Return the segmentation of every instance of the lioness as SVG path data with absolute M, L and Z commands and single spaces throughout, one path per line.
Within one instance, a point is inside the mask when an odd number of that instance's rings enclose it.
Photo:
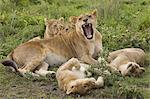
M 84 94 L 89 90 L 93 89 L 94 88 L 98 88 L 103 86 L 104 84 L 103 78 L 101 77 L 100 76 L 96 82 L 95 78 L 86 78 L 86 76 L 83 71 L 80 70 L 81 66 L 80 62 L 75 58 L 71 58 L 70 60 L 65 63 L 61 66 L 59 68 L 57 71 L 56 76 L 58 83 L 59 88 L 62 90 L 66 92 L 66 94 L 75 93 Z M 75 69 L 72 68 L 75 67 Z
M 136 48 L 126 48 L 124 49 L 118 50 L 110 53 L 108 57 L 108 62 L 110 63 L 109 66 L 115 70 L 119 70 L 120 71 L 122 75 L 126 76 L 127 75 L 134 76 L 138 76 L 142 73 L 143 73 L 145 69 L 142 67 L 139 66 L 144 64 L 145 54 L 145 53 L 142 49 Z
M 103 50 L 102 47 L 102 36 L 100 32 L 96 29 L 95 30 L 95 38 L 94 42 L 95 44 L 94 53 L 92 57 L 96 59 L 98 59 L 98 55 L 100 52 L 101 54 Z M 73 28 L 76 23 L 76 16 L 71 16 L 69 19 L 69 24 L 68 22 L 69 26 L 68 24 L 69 31 L 68 29 L 69 32 L 70 28 L 73 29 Z M 91 17 L 91 15 L 88 15 L 88 17 Z M 95 11 L 97 11 L 96 8 Z M 96 23 L 97 25 L 97 22 Z
M 58 19 L 60 20 L 53 19 L 47 20 L 49 19 L 45 19 L 46 30 L 44 36 L 44 38 L 50 38 L 55 36 L 59 34 L 66 33 L 68 34 L 70 32 L 76 31 L 75 24 L 76 24 L 77 18 L 76 16 L 72 16 L 69 18 L 69 22 L 64 22 L 64 19 L 62 18 Z M 95 38 L 93 42 L 95 43 L 94 53 L 93 53 L 92 57 L 96 59 L 98 58 L 98 55 L 101 51 L 102 53 L 102 36 L 100 32 L 95 28 Z M 87 14 L 88 17 L 93 18 L 95 18 L 91 16 L 93 15 Z M 95 26 L 96 26 L 96 22 L 95 22 Z M 95 12 L 97 11 L 95 10 L 94 10 Z M 96 21 L 97 20 L 93 20 L 95 21 Z M 88 33 L 88 30 L 87 31 Z
M 92 13 L 88 14 L 81 15 L 77 17 L 75 17 L 76 21 L 76 23 L 75 25 L 76 31 L 71 32 L 67 34 L 65 33 L 63 33 L 52 38 L 27 42 L 20 45 L 16 48 L 8 55 L 7 60 L 2 62 L 2 64 L 12 66 L 17 68 L 15 69 L 23 75 L 27 72 L 31 72 L 35 71 L 36 74 L 37 73 L 41 75 L 43 75 L 43 71 L 47 69 L 48 65 L 52 66 L 55 65 L 60 65 L 68 60 L 73 57 L 75 57 L 79 59 L 79 60 L 89 64 L 97 64 L 98 61 L 91 57 L 94 53 L 95 49 L 95 43 L 96 23 L 96 13 L 98 13 L 94 10 Z M 42 71 L 40 72 L 36 72 L 37 71 Z

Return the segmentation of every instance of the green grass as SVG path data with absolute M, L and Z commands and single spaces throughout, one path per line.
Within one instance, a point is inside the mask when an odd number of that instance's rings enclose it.
M 28 78 L 24 78 L 19 76 L 14 73 L 7 71 L 4 66 L 0 65 L 0 98 L 51 98 L 49 97 L 58 98 L 62 97 L 65 98 L 75 98 L 73 97 L 82 98 L 96 98 L 94 99 L 103 98 L 131 98 L 146 99 L 150 99 L 150 70 L 149 66 L 150 58 L 150 35 L 149 37 L 150 29 L 150 0 L 85 0 L 25 0 L 1 0 L 0 3 L 0 60 L 5 59 L 9 52 L 17 46 L 22 43 L 34 37 L 39 36 L 43 37 L 44 31 L 45 31 L 44 20 L 45 17 L 52 18 L 56 18 L 64 17 L 66 21 L 71 16 L 75 16 L 79 15 L 83 13 L 89 12 L 96 8 L 98 11 L 98 18 L 97 16 L 98 24 L 97 29 L 102 33 L 103 37 L 103 42 L 104 50 L 108 52 L 122 48 L 131 47 L 137 47 L 141 48 L 145 50 L 147 54 L 146 71 L 142 76 L 138 78 L 130 77 L 121 77 L 120 75 L 114 74 L 107 78 L 107 82 L 105 87 L 103 88 L 90 91 L 87 95 L 83 96 L 75 95 L 66 96 L 63 92 L 59 90 L 57 84 L 55 80 L 53 81 L 47 78 L 34 78 L 30 77 Z

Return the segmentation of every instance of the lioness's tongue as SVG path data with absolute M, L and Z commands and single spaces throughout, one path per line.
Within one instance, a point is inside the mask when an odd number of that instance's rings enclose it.
M 85 27 L 85 32 L 88 38 L 91 38 L 92 36 L 92 30 L 90 26 L 86 26 L 88 27 Z

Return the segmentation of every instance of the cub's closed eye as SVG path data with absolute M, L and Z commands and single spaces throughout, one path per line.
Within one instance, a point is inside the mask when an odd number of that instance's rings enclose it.
M 135 66 L 134 64 L 135 68 L 139 68 L 136 64 Z
M 120 73 L 121 73 L 120 69 L 119 72 Z
M 132 64 L 130 64 L 129 63 L 128 68 L 132 66 Z
M 80 21 L 82 18 L 79 18 Z

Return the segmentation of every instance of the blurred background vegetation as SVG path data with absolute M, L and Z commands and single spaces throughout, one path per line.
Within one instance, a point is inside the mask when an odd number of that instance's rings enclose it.
M 150 59 L 150 53 L 150 0 L 0 0 L 0 60 L 5 58 L 9 52 L 13 49 L 18 45 L 34 37 L 39 36 L 43 37 L 45 29 L 44 20 L 45 17 L 52 19 L 53 18 L 57 19 L 64 16 L 66 22 L 70 16 L 77 16 L 83 13 L 89 12 L 94 9 L 98 9 L 98 18 L 97 16 L 98 23 L 97 28 L 103 36 L 103 42 L 104 50 L 111 51 L 123 48 L 130 47 L 136 47 L 141 48 L 147 52 Z M 124 87 L 120 87 L 125 91 L 121 93 L 124 93 L 130 94 L 130 92 L 134 93 L 135 89 L 127 89 L 134 85 L 130 85 L 131 82 L 136 85 L 141 85 L 142 82 L 143 84 L 142 86 L 148 85 L 150 78 L 149 74 L 150 70 L 148 68 L 147 74 L 144 78 L 140 80 L 136 78 L 124 78 L 128 83 L 126 84 L 131 86 L 127 86 L 123 83 Z M 10 83 L 5 79 L 10 79 L 9 74 L 8 76 L 1 65 L 0 70 L 1 78 L 0 83 Z M 112 93 L 109 93 L 108 98 L 113 93 L 117 95 L 116 91 L 118 86 L 114 86 L 112 89 Z M 144 94 L 148 97 L 149 90 L 147 88 Z M 14 82 L 24 78 L 17 78 L 15 79 L 11 79 L 10 81 L 14 80 Z M 102 91 L 100 95 L 104 94 L 105 90 Z M 142 89 L 139 86 L 136 90 Z M 8 86 L 8 90 L 10 86 L 8 84 L 4 84 Z M 143 99 L 142 97 L 137 99 Z M 16 76 L 11 76 L 14 77 Z M 108 89 L 110 88 L 105 88 Z

